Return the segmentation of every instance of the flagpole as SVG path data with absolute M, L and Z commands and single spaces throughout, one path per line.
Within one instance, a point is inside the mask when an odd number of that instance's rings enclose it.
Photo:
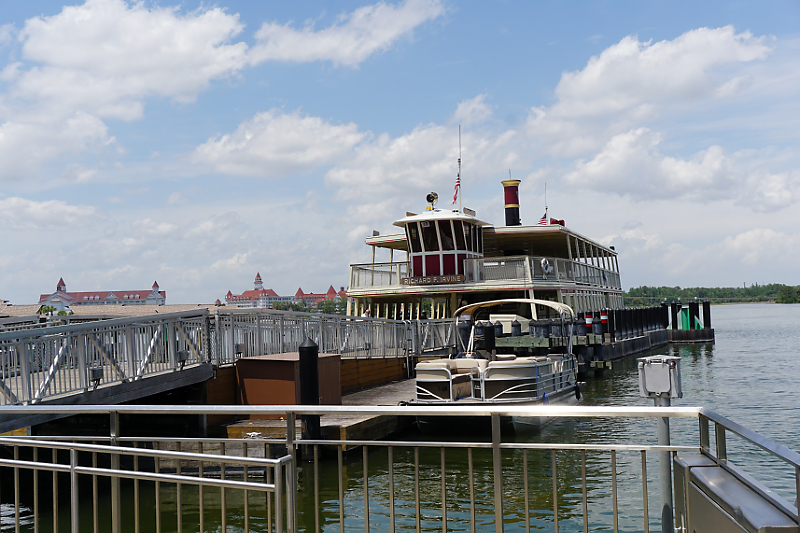
M 459 187 L 459 212 L 463 213 L 462 204 L 462 188 L 460 184 L 461 162 L 461 129 L 459 124 L 459 152 L 458 165 Z
M 545 187 L 545 207 L 546 211 L 545 216 L 549 223 L 549 219 L 547 219 L 548 215 L 548 210 L 546 192 L 546 181 L 544 185 Z

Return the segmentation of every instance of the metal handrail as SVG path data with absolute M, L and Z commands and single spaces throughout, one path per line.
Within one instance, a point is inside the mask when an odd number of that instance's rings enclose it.
M 611 452 L 611 485 L 616 494 L 616 453 L 621 452 L 641 453 L 642 462 L 642 491 L 647 509 L 646 452 L 700 453 L 710 458 L 794 520 L 798 522 L 797 508 L 728 462 L 725 434 L 730 432 L 794 467 L 796 484 L 800 493 L 800 455 L 710 410 L 700 407 L 580 406 L 521 406 L 492 404 L 487 405 L 425 406 L 421 405 L 356 407 L 352 406 L 164 406 L 157 405 L 47 406 L 0 407 L 0 415 L 21 411 L 25 414 L 107 414 L 118 420 L 120 414 L 141 415 L 195 415 L 199 414 L 260 415 L 283 415 L 287 421 L 285 439 L 237 439 L 236 442 L 285 444 L 288 456 L 295 457 L 301 448 L 313 448 L 315 485 L 313 491 L 318 496 L 317 450 L 319 446 L 336 448 L 339 457 L 340 487 L 340 510 L 344 495 L 341 478 L 343 450 L 356 446 L 364 447 L 365 522 L 369 517 L 369 509 L 366 504 L 368 489 L 367 448 L 388 448 L 390 466 L 393 448 L 412 448 L 417 458 L 419 448 L 442 448 L 442 475 L 444 479 L 444 448 L 479 449 L 492 449 L 495 502 L 495 517 L 502 532 L 503 504 L 502 494 L 503 468 L 500 458 L 500 450 L 544 450 L 552 452 L 554 482 L 557 477 L 555 455 L 557 451 L 580 452 L 584 467 L 586 451 Z M 515 415 L 540 416 L 551 418 L 692 418 L 698 420 L 700 427 L 699 443 L 695 445 L 656 445 L 633 443 L 525 443 L 501 442 L 499 417 Z M 490 417 L 492 422 L 492 442 L 462 442 L 377 440 L 327 440 L 298 438 L 295 434 L 295 420 L 301 415 L 341 415 L 458 416 Z M 108 453 L 128 453 L 150 455 L 153 451 L 140 448 L 112 447 L 86 444 L 78 445 L 18 437 L 0 437 L 0 445 L 30 445 L 88 451 L 103 450 Z M 213 461 L 219 457 L 193 453 L 163 451 L 163 457 Z M 239 463 L 264 462 L 235 456 L 221 458 L 224 462 Z M 712 450 L 709 427 L 710 422 L 715 423 L 716 450 Z M 206 442 L 210 439 L 177 439 L 188 444 Z M 292 480 L 291 490 L 297 491 L 299 480 Z M 559 494 L 554 484 L 553 495 L 554 506 Z M 614 496 L 614 519 L 616 523 L 618 513 Z M 127 437 L 126 440 L 151 440 L 146 438 Z M 419 463 L 415 460 L 415 476 L 419 474 Z M 586 495 L 584 491 L 584 520 L 586 520 Z M 444 506 L 446 488 L 442 487 L 442 501 Z M 94 474 L 91 470 L 81 470 L 77 473 Z M 528 464 L 523 454 L 523 469 Z M 557 510 L 553 519 L 558 520 Z M 109 452 L 108 447 L 118 450 Z M 645 525 L 648 519 L 645 510 Z

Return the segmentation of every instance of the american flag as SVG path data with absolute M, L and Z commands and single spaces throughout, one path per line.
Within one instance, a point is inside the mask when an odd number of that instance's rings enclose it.
M 539 220 L 536 225 L 547 225 L 547 213 L 545 213 Z
M 457 175 L 457 178 L 455 184 L 453 202 L 452 201 L 453 206 L 455 204 L 457 200 L 460 187 L 460 171 Z

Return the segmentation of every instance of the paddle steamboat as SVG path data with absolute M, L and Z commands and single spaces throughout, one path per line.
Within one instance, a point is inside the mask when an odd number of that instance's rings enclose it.
M 519 180 L 504 180 L 503 184 L 505 203 L 505 226 L 495 226 L 478 218 L 471 209 L 442 209 L 436 207 L 437 195 L 431 192 L 427 198 L 429 206 L 420 214 L 410 213 L 393 223 L 402 231 L 388 235 L 375 234 L 366 238 L 366 244 L 372 248 L 372 261 L 367 264 L 351 264 L 347 306 L 347 315 L 362 315 L 368 310 L 371 317 L 398 319 L 451 318 L 457 309 L 470 304 L 493 300 L 512 299 L 544 300 L 566 304 L 576 313 L 596 309 L 624 307 L 616 251 L 569 229 L 563 220 L 545 217 L 534 225 L 521 225 L 519 214 Z M 534 303 L 507 306 L 502 312 L 530 319 L 555 317 L 558 313 L 546 306 Z M 389 262 L 375 262 L 378 249 L 389 252 Z

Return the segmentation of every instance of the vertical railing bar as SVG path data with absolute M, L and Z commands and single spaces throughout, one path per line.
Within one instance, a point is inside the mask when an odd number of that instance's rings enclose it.
M 199 528 L 200 533 L 205 533 L 204 517 L 205 513 L 204 502 L 204 485 L 200 484 L 198 488 L 198 492 Z M 198 465 L 198 478 L 204 478 L 204 462 L 201 460 Z M 203 442 L 199 440 L 198 445 L 198 454 L 204 454 Z M 267 484 L 269 481 L 267 478 Z
M 39 473 L 36 469 L 33 472 L 33 480 L 34 502 L 34 533 L 39 533 L 39 482 L 38 484 Z M 33 461 L 38 463 L 38 447 L 33 447 Z M 1 497 L 0 501 L 2 501 Z
M 473 465 L 473 457 L 472 448 L 467 448 L 468 464 L 468 475 L 469 481 L 470 503 L 470 515 L 471 533 L 476 533 L 475 512 L 474 478 Z
M 176 483 L 176 504 L 177 514 L 176 518 L 177 522 L 177 532 L 182 533 L 183 529 L 182 512 L 182 487 L 181 483 Z M 180 476 L 182 472 L 180 457 L 176 457 L 176 475 Z M 176 452 L 181 452 L 182 450 L 181 442 L 179 440 L 176 444 Z
M 641 451 L 642 465 L 642 480 L 644 519 L 644 533 L 649 533 L 649 505 L 648 501 L 647 480 L 646 453 L 645 449 Z
M 523 481 L 524 503 L 525 531 L 525 533 L 530 533 L 530 524 L 529 501 L 529 489 L 528 470 L 527 449 L 523 449 Z
M 364 504 L 364 529 L 365 533 L 369 533 L 369 497 L 368 474 L 368 447 L 366 445 L 362 446 L 363 464 L 363 474 Z
M 97 474 L 92 474 L 92 489 L 93 493 L 92 495 L 93 503 L 92 501 L 93 509 L 93 529 L 94 533 L 99 533 L 99 499 L 98 478 Z M 92 466 L 97 469 L 98 461 L 98 457 L 97 452 L 92 452 Z M 135 456 L 134 460 L 138 460 L 138 456 Z
M 441 484 L 442 506 L 442 533 L 447 533 L 447 529 L 446 490 L 446 480 L 445 457 L 445 448 L 441 447 L 440 451 L 441 461 Z
M 414 447 L 414 477 L 415 481 L 414 485 L 415 489 L 415 500 L 416 522 L 416 532 L 421 533 L 421 512 L 420 505 L 419 470 L 419 447 Z
M 249 491 L 245 489 L 243 494 L 244 498 L 244 532 L 249 533 L 250 529 L 249 520 Z M 249 470 L 247 464 L 243 464 L 243 472 L 244 480 L 246 483 L 249 479 Z M 248 457 L 248 446 L 246 442 L 242 444 L 243 457 Z
M 267 533 L 271 533 L 273 525 L 272 514 L 274 495 L 271 499 L 267 493 L 266 501 L 267 509 Z M 266 474 L 266 482 L 271 483 L 274 477 L 273 469 L 267 469 Z M 271 445 L 265 442 L 265 458 L 271 458 Z
M 275 502 L 275 533 L 283 533 L 283 511 L 282 507 L 283 497 L 283 463 L 282 463 L 274 468 L 274 478 L 275 494 L 274 498 Z M 222 533 L 226 533 L 223 527 Z
M 161 533 L 161 500 L 160 481 L 155 481 L 155 510 L 156 532 Z M 154 468 L 156 473 L 160 473 L 160 460 L 157 456 L 154 461 Z M 153 442 L 153 446 L 156 451 L 160 450 L 160 443 L 156 441 Z
M 492 413 L 491 418 L 492 445 L 493 467 L 494 502 L 495 508 L 495 527 L 496 533 L 503 533 L 504 525 L 503 521 L 504 517 L 503 512 L 502 485 L 502 469 L 500 444 L 501 440 L 500 425 L 500 418 L 498 413 Z
M 557 473 L 556 452 L 555 448 L 551 450 L 552 479 L 553 501 L 554 525 L 554 533 L 558 533 L 559 520 L 558 519 L 558 504 L 557 481 Z
M 15 533 L 20 533 L 20 500 L 19 469 L 16 465 L 13 470 L 14 482 L 14 513 Z M 19 461 L 19 447 L 14 445 L 13 456 L 15 461 Z
M 393 460 L 393 450 L 392 446 L 388 446 L 388 466 L 389 498 L 390 528 L 390 533 L 395 533 L 395 519 L 394 496 L 394 483 Z
M 581 460 L 582 482 L 582 500 L 583 522 L 583 527 L 584 533 L 588 533 L 588 512 L 587 489 L 586 462 L 586 451 L 584 448 L 581 452 Z
M 77 452 L 73 447 L 70 451 L 70 500 L 71 514 L 70 518 L 71 528 L 71 533 L 79 533 L 79 494 L 78 479 L 76 470 L 77 464 Z
M 720 424 L 715 422 L 714 426 L 715 428 L 716 455 L 719 460 L 723 461 L 727 461 L 727 456 L 726 437 L 725 430 L 724 426 Z
M 617 483 L 616 460 L 616 451 L 612 449 L 611 454 L 612 482 L 612 492 L 613 514 L 613 527 L 614 533 L 618 533 L 618 517 L 617 494 Z
M 319 446 L 315 444 L 313 447 L 314 475 L 314 491 L 315 513 L 315 533 L 320 533 L 320 512 L 319 479 Z
M 344 445 L 337 446 L 338 472 L 339 494 L 339 513 L 340 533 L 344 533 L 344 490 L 343 467 L 343 449 Z M 282 327 L 282 317 L 281 319 L 281 329 Z
M 709 423 L 709 419 L 701 414 L 699 417 L 699 422 L 700 444 L 702 449 L 704 453 L 709 453 L 710 447 Z
M 225 487 L 221 487 L 220 494 L 221 525 L 222 532 L 227 533 L 227 496 Z M 226 463 L 222 462 L 220 465 L 220 475 L 222 480 L 226 479 Z M 220 454 L 224 456 L 226 453 L 226 447 L 224 442 L 220 442 Z
M 139 480 L 135 478 L 134 483 L 134 533 L 140 533 L 140 487 Z M 139 459 L 138 455 L 134 455 L 133 460 L 133 465 L 134 471 L 139 471 Z M 133 443 L 133 448 L 138 448 L 138 440 Z
M 58 533 L 58 472 L 54 470 L 53 475 L 53 485 L 52 489 L 53 497 L 53 533 Z M 57 450 L 54 448 L 52 451 L 52 462 L 56 465 L 58 462 Z

